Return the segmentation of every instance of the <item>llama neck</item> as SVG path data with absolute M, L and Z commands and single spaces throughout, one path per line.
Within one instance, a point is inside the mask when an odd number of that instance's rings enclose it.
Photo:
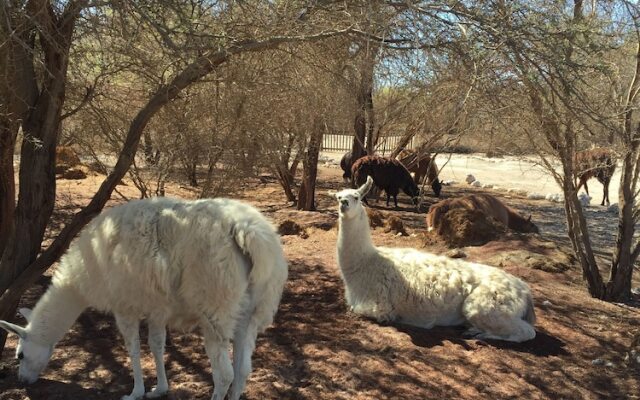
M 33 310 L 28 327 L 30 336 L 35 341 L 42 344 L 54 345 L 63 337 L 83 310 L 89 305 L 86 302 L 72 286 L 67 285 L 63 286 L 58 286 L 54 282 L 38 302 Z
M 366 213 L 363 208 L 361 213 L 357 216 L 349 219 L 340 216 L 339 223 L 339 231 L 337 245 L 339 266 L 344 270 L 353 266 L 354 264 L 359 265 L 359 261 L 365 255 L 376 251 L 372 241 L 370 232 L 369 221 Z

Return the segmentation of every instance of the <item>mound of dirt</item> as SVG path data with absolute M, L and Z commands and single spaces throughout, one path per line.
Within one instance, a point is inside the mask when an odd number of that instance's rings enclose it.
M 384 218 L 383 214 L 379 211 L 367 207 L 366 210 L 369 220 L 369 224 L 371 228 L 381 227 L 384 226 Z
M 526 267 L 551 273 L 561 273 L 571 269 L 575 262 L 575 257 L 570 253 L 558 248 L 551 250 L 547 250 L 544 255 L 527 249 L 517 249 L 499 252 L 489 258 L 483 260 L 484 263 L 495 266 L 504 267 L 511 265 L 517 266 Z
M 495 240 L 506 233 L 507 229 L 504 225 L 492 218 L 477 210 L 456 209 L 452 209 L 445 214 L 434 233 L 450 247 L 480 246 L 490 241 Z
M 396 216 L 392 216 L 387 219 L 387 222 L 385 232 L 389 233 L 390 232 L 396 233 L 396 234 L 400 233 L 404 236 L 408 236 L 408 232 L 407 234 L 403 221 L 398 217 Z
M 287 219 L 280 223 L 278 227 L 278 233 L 282 236 L 290 235 L 294 235 L 299 236 L 303 238 L 307 238 L 308 236 L 304 228 L 299 224 L 293 220 Z

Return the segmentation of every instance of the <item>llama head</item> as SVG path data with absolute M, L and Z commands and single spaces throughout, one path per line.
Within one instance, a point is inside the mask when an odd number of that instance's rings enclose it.
M 373 182 L 372 178 L 368 175 L 366 183 L 357 189 L 345 189 L 335 194 L 336 199 L 338 200 L 340 217 L 348 218 L 352 218 L 356 216 L 361 212 L 363 212 L 363 208 L 360 202 L 366 195 L 372 187 Z
M 419 200 L 420 193 L 420 189 L 419 188 L 415 183 L 409 176 L 409 178 L 406 183 L 404 187 L 402 188 L 405 193 L 409 196 L 410 196 L 414 205 L 417 205 Z
M 539 233 L 539 228 L 531 221 L 532 217 L 530 214 L 529 216 L 524 222 L 522 225 L 521 229 L 523 232 L 532 233 Z
M 10 333 L 16 334 L 19 338 L 19 342 L 16 351 L 16 358 L 19 359 L 19 366 L 18 377 L 20 382 L 30 384 L 35 382 L 48 363 L 53 351 L 53 345 L 42 344 L 32 340 L 29 323 L 25 328 L 5 321 L 0 320 L 0 327 Z M 20 309 L 20 313 L 29 321 L 31 310 L 27 309 Z

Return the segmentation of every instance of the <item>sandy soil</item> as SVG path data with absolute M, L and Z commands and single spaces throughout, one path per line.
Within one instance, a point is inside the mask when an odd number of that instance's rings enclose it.
M 640 331 L 640 311 L 631 305 L 605 303 L 589 298 L 575 265 L 561 273 L 551 273 L 529 268 L 508 258 L 499 263 L 502 268 L 526 280 L 532 287 L 538 319 L 536 339 L 519 345 L 462 339 L 462 328 L 437 328 L 429 331 L 403 326 L 382 326 L 347 311 L 335 256 L 337 212 L 329 191 L 341 188 L 339 169 L 322 167 L 318 191 L 319 212 L 298 212 L 287 205 L 277 184 L 250 181 L 233 196 L 243 198 L 259 207 L 277 223 L 291 218 L 305 228 L 309 238 L 284 236 L 283 241 L 290 264 L 290 276 L 274 326 L 259 338 L 254 358 L 254 368 L 245 393 L 245 399 L 630 399 L 640 398 L 639 365 L 625 365 L 623 358 L 635 334 Z M 51 363 L 37 383 L 28 387 L 19 386 L 16 377 L 17 361 L 12 359 L 16 341 L 11 338 L 0 362 L 0 399 L 117 399 L 131 390 L 132 384 L 127 355 L 112 317 L 89 310 L 83 314 L 55 350 Z M 166 363 L 172 391 L 167 399 L 209 399 L 212 391 L 211 371 L 200 336 L 195 333 L 172 332 L 167 350 Z M 513 197 L 505 200 L 524 212 L 532 211 L 542 226 L 542 235 L 528 237 L 514 236 L 476 248 L 464 249 L 471 260 L 491 260 L 512 250 L 523 249 L 545 254 L 550 240 L 563 235 L 555 230 L 563 215 L 544 207 L 549 204 Z M 382 201 L 377 207 L 385 217 L 393 215 L 403 218 L 410 236 L 397 236 L 378 227 L 372 235 L 378 245 L 424 247 L 424 215 L 414 211 L 404 196 L 399 210 L 387 209 Z M 49 236 L 53 237 L 69 215 L 88 200 L 101 180 L 98 176 L 81 181 L 59 181 L 59 212 Z M 32 306 L 49 282 L 46 275 L 23 299 L 22 306 Z M 155 383 L 152 357 L 143 345 L 143 363 L 148 388 Z M 472 189 L 465 186 L 445 187 L 444 196 L 457 196 Z M 192 190 L 171 186 L 167 195 L 193 197 Z M 428 245 L 425 250 L 444 253 L 447 249 L 438 243 Z M 130 186 L 118 187 L 125 194 L 135 197 L 137 192 Z M 593 359 L 602 359 L 610 365 L 593 365 Z

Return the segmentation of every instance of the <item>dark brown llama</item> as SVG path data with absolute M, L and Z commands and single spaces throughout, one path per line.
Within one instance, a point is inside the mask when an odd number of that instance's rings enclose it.
M 587 195 L 589 193 L 587 181 L 592 178 L 596 178 L 603 186 L 603 197 L 601 205 L 610 204 L 609 195 L 609 185 L 612 177 L 615 171 L 617 159 L 615 154 L 611 149 L 603 148 L 592 148 L 594 149 L 585 150 L 575 153 L 574 164 L 576 177 L 579 182 L 575 191 L 579 191 L 583 184 Z

